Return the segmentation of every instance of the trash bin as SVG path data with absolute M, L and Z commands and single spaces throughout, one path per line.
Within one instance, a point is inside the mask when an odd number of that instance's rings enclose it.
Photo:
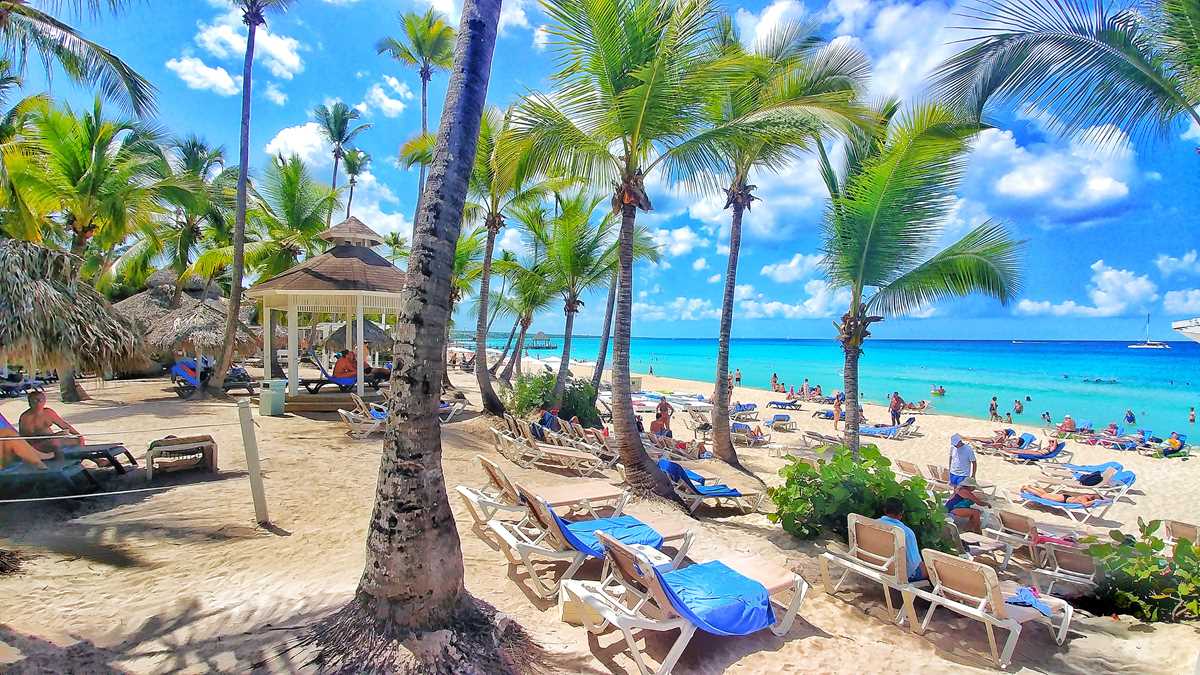
M 260 400 L 259 409 L 260 415 L 273 416 L 281 416 L 284 412 L 284 406 L 288 381 L 284 379 L 267 379 L 260 382 Z

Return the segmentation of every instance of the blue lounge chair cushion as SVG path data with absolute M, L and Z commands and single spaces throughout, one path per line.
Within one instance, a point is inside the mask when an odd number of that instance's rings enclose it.
M 1133 485 L 1136 479 L 1134 472 L 1126 470 L 1118 471 L 1113 477 L 1113 481 L 1119 483 L 1131 486 Z
M 315 352 L 310 352 L 310 357 L 312 361 L 318 368 L 325 379 L 341 387 L 347 387 L 357 384 L 357 377 L 335 377 L 327 371 L 321 361 L 316 357 Z
M 694 493 L 706 497 L 742 497 L 741 493 L 736 489 L 723 484 L 705 485 L 696 485 L 691 476 L 695 474 L 686 470 L 678 463 L 663 459 L 659 461 L 659 466 L 675 484 L 682 482 Z
M 1065 442 L 1058 442 L 1053 450 L 1049 453 L 1043 454 L 1017 453 L 1015 456 L 1021 459 L 1032 460 L 1044 460 L 1051 459 L 1060 454 L 1065 447 Z
M 603 548 L 594 532 L 599 531 L 627 545 L 647 545 L 659 550 L 663 543 L 663 537 L 651 527 L 634 517 L 626 515 L 573 522 L 568 521 L 555 514 L 555 519 L 558 523 L 568 543 L 578 551 L 592 557 L 603 557 Z M 553 514 L 552 510 L 547 504 L 547 509 Z
M 1043 498 L 1039 496 L 1022 490 L 1019 495 L 1024 499 L 1031 502 L 1045 506 L 1058 507 L 1070 510 L 1077 510 L 1089 508 L 1093 506 L 1101 506 L 1110 503 L 1112 500 L 1098 500 L 1093 502 L 1090 507 L 1082 504 L 1056 501 Z
M 782 422 L 786 422 L 790 421 L 790 416 L 786 414 L 775 414 L 770 421 L 773 423 Z
M 1065 468 L 1075 473 L 1077 478 L 1082 475 L 1090 473 L 1101 473 L 1110 468 L 1120 471 L 1124 469 L 1123 465 L 1118 462 L 1112 461 L 1094 465 L 1086 465 L 1064 464 Z
M 385 411 L 374 408 L 370 408 L 370 414 L 373 420 L 384 420 L 387 418 L 387 414 Z
M 731 429 L 733 432 L 750 434 L 752 431 L 748 424 L 738 422 L 734 422 L 731 426 Z
M 711 561 L 679 569 L 663 572 L 655 568 L 654 572 L 674 610 L 706 633 L 723 636 L 748 635 L 771 625 L 776 621 L 767 589 L 760 583 L 736 572 L 720 561 Z
M 1034 434 L 1026 432 L 1021 435 L 1019 439 L 1018 449 L 1027 449 L 1032 443 L 1036 441 L 1036 438 Z
M 669 465 L 673 465 L 684 472 L 689 480 L 698 485 L 703 485 L 706 479 L 699 474 L 683 467 L 667 459 L 663 458 L 658 460 L 658 467 L 671 478 L 672 471 Z
M 200 383 L 197 376 L 192 373 L 198 373 L 196 361 L 192 359 L 181 359 L 174 364 L 171 369 L 172 373 L 189 384 L 194 387 L 199 387 Z M 190 373 L 185 367 L 191 369 Z

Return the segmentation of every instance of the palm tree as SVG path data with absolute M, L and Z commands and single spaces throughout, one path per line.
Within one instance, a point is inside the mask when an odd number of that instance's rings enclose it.
M 243 21 L 247 27 L 247 37 L 242 76 L 243 80 L 239 148 L 239 178 L 236 191 L 235 220 L 231 274 L 230 303 L 224 334 L 224 347 L 208 386 L 211 391 L 223 394 L 224 377 L 232 364 L 238 320 L 242 297 L 242 287 L 245 262 L 244 257 L 249 163 L 251 103 L 254 57 L 257 28 L 266 24 L 266 14 L 272 11 L 285 12 L 293 0 L 236 0 L 235 6 L 242 11 Z
M 435 70 L 448 70 L 454 57 L 455 32 L 442 15 L 431 8 L 423 14 L 412 12 L 401 13 L 400 18 L 403 33 L 401 38 L 385 37 L 376 44 L 378 54 L 386 53 L 403 64 L 417 69 L 421 82 L 421 137 L 428 136 L 428 86 Z M 416 211 L 419 212 L 426 174 L 426 163 L 422 162 L 420 168 Z
M 383 236 L 384 243 L 389 249 L 388 259 L 394 264 L 399 260 L 407 260 L 410 254 L 409 243 L 406 237 L 398 232 L 389 232 Z
M 902 315 L 933 304 L 942 299 L 980 292 L 1007 304 L 1019 291 L 1018 254 L 1021 243 L 1012 239 L 1002 226 L 988 221 L 931 257 L 949 215 L 972 142 L 980 127 L 976 119 L 964 119 L 945 105 L 923 104 L 897 115 L 895 102 L 884 106 L 877 129 L 851 136 L 841 171 L 836 171 L 823 151 L 818 156 L 832 196 L 823 227 L 824 249 L 823 266 L 831 284 L 848 289 L 851 303 L 837 327 L 844 352 L 844 381 L 846 401 L 846 443 L 858 458 L 860 411 L 858 387 L 858 362 L 870 325 L 889 315 Z
M 369 154 L 359 149 L 351 149 L 344 154 L 345 171 L 348 177 L 349 191 L 346 207 L 346 219 L 350 217 L 355 188 L 357 184 L 358 178 L 365 170 L 371 159 Z
M 573 195 L 555 197 L 560 209 L 553 217 L 540 205 L 516 210 L 516 216 L 544 252 L 545 281 L 562 299 L 565 316 L 563 350 L 551 400 L 554 407 L 560 406 L 567 377 L 575 317 L 582 306 L 581 295 L 602 285 L 610 278 L 616 259 L 616 249 L 611 238 L 615 217 L 611 212 L 597 222 L 592 222 L 592 215 L 603 200 L 580 192 Z
M 514 371 L 519 376 L 524 341 L 533 319 L 537 314 L 550 307 L 554 300 L 556 293 L 553 285 L 549 283 L 549 272 L 539 250 L 523 260 L 519 259 L 504 259 L 496 261 L 495 270 L 510 280 L 511 296 L 506 302 L 508 312 L 516 316 L 519 330 L 513 352 L 500 376 L 501 381 L 510 382 Z
M 74 28 L 45 10 L 36 8 L 29 0 L 0 0 L 0 38 L 4 42 L 6 54 L 12 56 L 23 70 L 30 52 L 36 52 L 44 64 L 57 63 L 70 79 L 78 83 L 95 85 L 106 98 L 119 100 L 140 117 L 154 112 L 154 87 L 118 57 L 102 46 L 87 39 Z M 87 14 L 96 15 L 105 4 L 114 12 L 129 4 L 126 0 L 69 0 L 48 4 L 53 11 L 65 3 L 80 16 Z
M 366 561 L 355 600 L 313 630 L 314 637 L 347 631 L 357 635 L 364 625 L 373 628 L 372 635 L 394 637 L 489 623 L 466 593 L 460 542 L 441 469 L 442 457 L 437 407 L 444 370 L 444 342 L 451 295 L 451 275 L 478 138 L 500 11 L 500 0 L 464 0 L 461 26 L 435 153 L 416 226 L 408 284 L 401 306 L 389 405 L 393 413 L 389 418 L 367 541 Z M 323 654 L 322 665 L 334 669 L 391 671 L 393 649 L 379 649 L 379 640 L 338 641 L 354 653 Z M 473 667 L 441 661 L 436 668 L 447 672 L 496 670 L 496 665 Z M 448 658 L 444 652 L 432 657 Z
M 528 203 L 547 193 L 563 181 L 537 180 L 531 175 L 528 153 L 523 153 L 518 145 L 523 141 L 511 129 L 511 109 L 505 112 L 493 106 L 484 112 L 480 129 L 480 136 L 470 190 L 482 216 L 486 233 L 480 277 L 480 299 L 476 330 L 476 348 L 475 371 L 485 410 L 495 415 L 503 415 L 504 407 L 493 389 L 487 364 L 486 341 L 489 321 L 488 308 L 492 261 L 496 237 L 505 223 L 506 212 L 515 206 Z
M 1045 122 L 1065 135 L 1092 127 L 1091 138 L 1101 141 L 1117 141 L 1116 130 L 1167 136 L 1184 116 L 1200 126 L 1195 83 L 1200 76 L 1200 36 L 1197 32 L 1200 8 L 1191 0 L 1151 0 L 1146 3 L 1112 4 L 1082 0 L 980 0 L 962 13 L 972 24 L 967 48 L 944 62 L 934 74 L 936 92 L 981 114 L 990 103 L 1013 102 L 1047 111 Z
M 853 102 L 864 86 L 869 73 L 869 59 L 858 50 L 842 44 L 826 45 L 796 22 L 782 22 L 770 34 L 758 38 L 751 49 L 746 50 L 731 19 L 727 17 L 720 22 L 715 48 L 722 56 L 735 57 L 746 75 L 738 86 L 721 90 L 706 111 L 709 126 L 715 133 L 727 126 L 741 127 L 758 136 L 753 142 L 728 145 L 722 152 L 720 170 L 682 176 L 691 185 L 708 191 L 723 190 L 726 208 L 731 211 L 729 249 L 720 322 L 712 418 L 713 453 L 740 469 L 741 465 L 731 439 L 729 415 L 730 391 L 728 383 L 729 348 L 743 217 L 757 198 L 749 179 L 784 167 L 812 146 L 811 137 L 828 130 L 844 130 L 865 122 L 863 111 Z
M 607 357 L 613 315 L 617 291 L 619 272 L 619 260 L 613 259 L 609 282 L 609 289 L 599 343 L 599 350 L 593 372 L 591 383 L 594 390 L 599 391 L 602 375 Z M 634 233 L 633 254 L 633 263 L 644 261 L 656 263 L 660 260 L 659 250 L 648 230 L 641 226 L 637 226 Z
M 331 145 L 334 162 L 333 166 L 331 187 L 336 191 L 339 166 L 352 142 L 359 135 L 373 126 L 369 122 L 352 127 L 353 122 L 360 118 L 360 112 L 350 107 L 343 102 L 337 100 L 332 107 L 322 104 L 313 109 L 313 114 L 323 136 Z
M 22 200 L 20 193 L 16 191 L 10 177 L 9 158 L 24 156 L 37 150 L 32 122 L 36 112 L 50 106 L 50 97 L 45 94 L 36 94 L 21 99 L 0 115 L 0 215 L 0 232 L 14 238 L 23 239 L 37 243 L 42 241 L 43 226 Z M 0 58 L 0 105 L 5 105 L 11 91 L 20 89 L 24 83 L 22 77 L 12 74 L 10 62 Z

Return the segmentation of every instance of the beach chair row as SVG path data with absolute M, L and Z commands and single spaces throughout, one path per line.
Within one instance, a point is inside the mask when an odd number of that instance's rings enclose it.
M 363 438 L 383 430 L 388 416 L 388 411 L 386 407 L 378 403 L 372 402 L 368 403 L 355 393 L 350 395 L 356 406 L 355 410 L 338 409 L 338 414 L 349 435 L 354 438 Z M 457 415 L 466 409 L 466 403 L 461 399 L 455 399 L 451 401 L 440 401 L 439 406 L 439 420 L 443 423 L 448 423 Z

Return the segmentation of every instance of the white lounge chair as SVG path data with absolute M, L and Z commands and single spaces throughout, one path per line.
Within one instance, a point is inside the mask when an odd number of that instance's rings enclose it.
M 918 590 L 916 595 L 932 603 L 921 625 L 921 631 L 926 629 L 937 608 L 942 607 L 985 624 L 992 658 L 1003 669 L 1009 664 L 1024 623 L 1032 621 L 1046 624 L 1057 644 L 1061 645 L 1065 639 L 1073 613 L 1072 605 L 1062 600 L 1044 594 L 1040 598 L 1059 619 L 1057 626 L 1052 617 L 1046 617 L 1034 608 L 1007 604 L 1005 595 L 1016 591 L 1015 585 L 1001 585 L 992 567 L 926 548 L 922 556 L 933 587 L 930 591 Z M 995 626 L 1008 630 L 1009 636 L 1002 651 L 998 653 L 994 632 Z
M 540 489 L 538 494 L 553 508 L 567 515 L 582 514 L 592 517 L 602 517 L 621 513 L 628 501 L 628 494 L 620 488 L 601 480 L 573 480 L 569 483 Z M 484 526 L 500 514 L 505 513 L 527 517 L 527 508 L 522 502 L 519 494 L 500 466 L 485 457 L 476 456 L 489 480 L 484 486 L 477 488 L 459 485 L 455 488 L 478 526 Z
M 683 500 L 690 513 L 694 513 L 704 502 L 714 502 L 716 506 L 729 506 L 740 509 L 748 513 L 759 509 L 766 496 L 762 491 L 736 489 L 724 484 L 710 484 L 706 480 L 705 484 L 698 485 L 683 466 L 670 460 L 659 460 L 659 465 L 671 480 L 676 494 Z
M 1172 546 L 1180 539 L 1186 539 L 1194 544 L 1200 543 L 1200 527 L 1191 524 L 1173 520 L 1164 520 L 1162 526 L 1162 534 L 1161 536 L 1165 543 Z
M 1080 587 L 1086 592 L 1097 588 L 1100 571 L 1095 559 L 1084 549 L 1047 543 L 1041 546 L 1044 553 L 1042 565 L 1031 570 L 1032 579 L 1039 589 L 1044 588 L 1046 594 L 1052 594 L 1055 583 L 1065 583 Z
M 910 581 L 907 566 L 905 535 L 899 527 L 854 513 L 848 515 L 849 550 L 845 552 L 827 551 L 821 555 L 820 561 L 823 584 L 827 594 L 835 593 L 851 572 L 880 584 L 883 589 L 887 611 L 896 623 L 903 623 L 906 619 L 915 631 L 917 624 L 917 617 L 913 599 L 918 588 L 929 583 L 922 581 Z M 835 586 L 831 582 L 829 564 L 837 565 L 845 570 Z M 891 593 L 894 589 L 901 594 L 902 608 L 898 611 L 894 608 Z

